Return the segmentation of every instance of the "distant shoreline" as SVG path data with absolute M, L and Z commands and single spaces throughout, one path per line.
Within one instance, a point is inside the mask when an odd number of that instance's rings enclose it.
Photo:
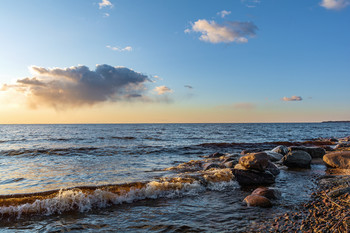
M 320 123 L 350 123 L 350 121 L 323 121 Z

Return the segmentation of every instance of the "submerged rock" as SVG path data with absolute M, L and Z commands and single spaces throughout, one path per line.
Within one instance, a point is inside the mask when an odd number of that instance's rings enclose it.
M 327 154 L 323 157 L 323 161 L 329 166 L 331 167 L 345 169 L 350 169 L 350 151 L 343 151 L 339 152 L 332 152 Z
M 271 150 L 273 152 L 278 153 L 284 155 L 286 155 L 288 152 L 288 148 L 285 146 L 282 145 L 278 146 Z
M 263 172 L 266 168 L 269 162 L 269 157 L 266 153 L 262 152 L 258 152 L 260 153 L 254 153 L 243 156 L 239 159 L 239 164 L 240 164 L 246 168 L 250 169 L 254 169 Z
M 258 185 L 271 184 L 275 182 L 275 177 L 271 172 L 267 171 L 262 172 L 257 170 L 252 169 L 248 169 L 241 165 L 242 164 L 238 164 L 234 167 L 233 172 L 234 174 L 238 183 L 243 186 L 248 185 Z
M 271 201 L 267 198 L 263 196 L 257 195 L 252 194 L 252 195 L 247 196 L 244 200 L 245 203 L 249 206 L 257 206 L 266 208 L 268 207 L 272 207 L 272 205 Z
M 320 147 L 313 147 L 295 146 L 291 146 L 290 148 L 289 146 L 289 151 L 304 151 L 308 153 L 313 158 L 322 158 L 326 153 L 325 149 L 324 149 Z
M 285 166 L 293 168 L 310 168 L 311 161 L 312 159 L 310 155 L 306 152 L 304 151 L 300 151 L 296 150 L 298 151 L 292 151 L 290 152 L 282 158 L 282 162 Z
M 260 187 L 256 189 L 252 192 L 252 195 L 257 195 L 265 197 L 269 199 L 277 199 L 281 197 L 281 192 L 275 189 L 271 189 L 266 187 Z

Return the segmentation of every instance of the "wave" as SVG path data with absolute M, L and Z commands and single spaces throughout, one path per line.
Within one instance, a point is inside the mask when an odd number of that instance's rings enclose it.
M 69 155 L 72 153 L 77 153 L 93 151 L 100 149 L 96 147 L 76 147 L 78 148 L 73 147 L 69 147 L 67 148 L 58 148 L 52 149 L 54 148 L 48 149 L 45 148 L 41 149 L 27 149 L 9 150 L 5 150 L 1 151 L 1 155 L 6 156 L 16 156 L 23 155 L 34 156 L 42 154 L 51 155 Z
M 0 210 L 1 218 L 8 218 L 15 217 L 20 218 L 24 216 L 39 215 L 45 215 L 60 214 L 69 211 L 76 211 L 85 212 L 95 208 L 99 208 L 126 203 L 131 203 L 140 200 L 146 199 L 173 198 L 190 195 L 196 195 L 206 190 L 215 190 L 219 191 L 233 185 L 233 175 L 230 169 L 219 169 L 203 172 L 198 175 L 182 177 L 168 178 L 162 178 L 156 181 L 146 182 L 137 182 L 124 184 L 97 186 L 84 186 L 67 189 L 54 190 L 43 192 L 26 194 L 0 195 Z
M 110 137 L 113 139 L 126 140 L 134 140 L 137 138 L 135 137 L 129 136 L 123 137 L 115 136 Z

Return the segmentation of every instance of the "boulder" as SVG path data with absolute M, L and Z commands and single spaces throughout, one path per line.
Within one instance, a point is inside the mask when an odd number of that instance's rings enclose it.
M 272 205 L 271 201 L 267 198 L 263 196 L 257 195 L 252 195 L 254 194 L 247 196 L 244 200 L 245 203 L 249 206 L 257 206 L 266 208 L 268 207 L 272 207 Z
M 273 152 L 278 153 L 284 155 L 286 155 L 288 152 L 288 148 L 285 146 L 282 145 L 278 146 L 271 150 Z
M 296 150 L 298 151 L 292 151 L 290 152 L 282 158 L 282 162 L 285 166 L 293 168 L 310 168 L 311 160 L 312 160 L 311 155 L 304 151 L 300 151 Z
M 326 153 L 325 149 L 324 149 L 320 147 L 314 147 L 296 146 L 292 146 L 288 148 L 290 152 L 291 151 L 304 151 L 308 153 L 313 158 L 322 158 L 325 154 Z
M 246 168 L 240 164 L 236 164 L 233 170 L 233 173 L 238 183 L 243 186 L 250 185 L 260 185 L 271 184 L 275 182 L 275 177 L 272 173 L 268 171 L 262 172 L 257 170 L 249 169 Z
M 279 161 L 282 159 L 283 155 L 279 153 L 271 151 L 265 151 L 265 152 L 269 157 L 270 161 L 274 162 Z
M 265 153 L 264 152 L 261 152 L 257 153 L 253 153 L 242 156 L 239 160 L 239 164 L 240 164 L 246 168 L 250 169 L 254 169 L 263 172 L 266 168 L 268 164 L 269 160 L 269 156 Z
M 212 168 L 218 168 L 222 167 L 218 164 L 212 163 L 206 163 L 202 165 L 203 170 L 208 170 Z
M 209 158 L 218 158 L 224 155 L 224 154 L 220 152 L 216 152 L 207 156 Z
M 246 155 L 252 153 L 256 153 L 263 152 L 263 150 L 258 148 L 254 148 L 250 149 L 246 149 L 241 151 L 241 155 Z
M 277 199 L 281 197 L 281 192 L 275 189 L 271 189 L 266 187 L 260 187 L 256 189 L 252 192 L 252 195 L 257 195 L 265 197 L 269 199 Z
M 267 172 L 268 171 L 275 176 L 277 176 L 280 172 L 279 168 L 274 164 L 272 162 L 268 162 L 268 164 L 266 168 Z
M 331 167 L 345 169 L 350 169 L 350 151 L 343 151 L 339 152 L 332 152 L 327 154 L 323 157 L 323 161 L 329 166 Z
M 338 143 L 340 144 L 336 145 L 335 149 L 338 149 L 350 147 L 350 143 Z

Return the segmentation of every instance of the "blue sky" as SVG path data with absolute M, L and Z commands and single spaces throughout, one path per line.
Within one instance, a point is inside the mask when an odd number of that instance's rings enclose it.
M 15 85 L 0 92 L 4 114 L 10 118 L 18 108 L 28 108 L 25 113 L 33 117 L 20 122 L 33 123 L 40 111 L 50 111 L 50 118 L 58 114 L 63 119 L 68 119 L 82 109 L 86 112 L 95 111 L 100 105 L 137 115 L 131 122 L 236 122 L 350 120 L 350 91 L 350 6 L 347 0 L 302 1 L 296 0 L 242 0 L 219 1 L 179 0 L 175 1 L 155 0 L 110 0 L 101 5 L 102 0 L 25 0 L 19 1 L 2 1 L 0 11 L 0 26 L 1 30 L 0 45 L 0 85 Z M 37 76 L 42 79 L 53 77 L 62 80 L 51 72 L 54 67 L 62 69 L 84 65 L 94 72 L 96 64 L 106 64 L 113 67 L 122 66 L 147 76 L 151 81 L 143 84 L 142 100 L 132 100 L 131 107 L 124 105 L 131 100 L 123 98 L 115 98 L 131 86 L 124 86 L 102 100 L 91 103 L 80 99 L 71 105 L 46 100 L 47 96 L 39 95 L 34 86 L 16 86 L 16 80 Z M 161 120 L 151 114 L 144 120 L 137 111 L 140 105 L 149 105 L 148 112 L 158 109 L 154 114 L 163 116 Z M 126 118 L 99 118 L 86 119 L 86 122 L 129 122 Z M 34 73 L 29 70 L 32 65 L 50 70 L 46 73 Z M 183 112 L 181 117 L 166 116 L 170 112 Z M 17 93 L 23 97 L 10 98 L 16 103 L 10 103 L 8 96 Z M 155 87 L 161 87 L 161 92 L 156 92 Z M 3 120 L 15 124 L 16 120 Z M 56 122 L 74 122 L 68 120 Z M 189 110 L 194 111 L 187 116 Z

